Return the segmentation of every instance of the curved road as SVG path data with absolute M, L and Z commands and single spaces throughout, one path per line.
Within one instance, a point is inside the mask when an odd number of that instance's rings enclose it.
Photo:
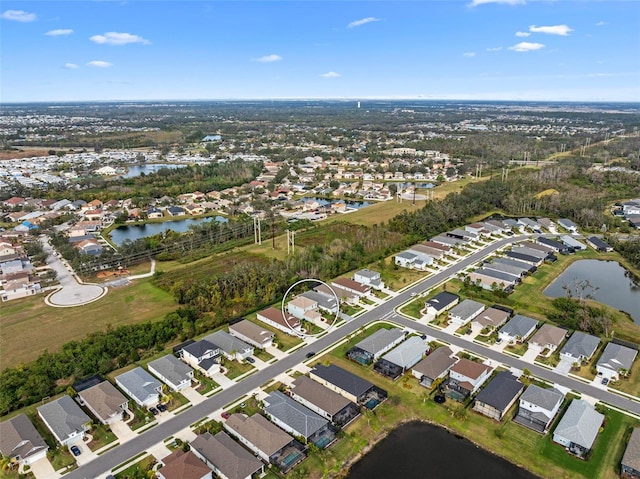
M 573 379 L 562 376 L 548 370 L 481 346 L 469 341 L 394 314 L 394 309 L 408 300 L 413 293 L 417 294 L 434 287 L 454 275 L 508 244 L 530 238 L 531 234 L 502 239 L 475 253 L 464 258 L 454 265 L 410 287 L 397 296 L 390 299 L 376 308 L 361 315 L 323 337 L 265 368 L 170 419 L 160 424 L 119 446 L 106 452 L 87 464 L 63 476 L 69 479 L 88 479 L 100 476 L 179 431 L 200 420 L 206 416 L 269 382 L 273 378 L 305 360 L 306 353 L 312 351 L 321 351 L 372 321 L 380 319 L 386 319 L 419 331 L 501 363 L 521 369 L 527 368 L 535 375 L 574 390 L 580 391 L 604 402 L 640 415 L 640 403 L 632 401 Z

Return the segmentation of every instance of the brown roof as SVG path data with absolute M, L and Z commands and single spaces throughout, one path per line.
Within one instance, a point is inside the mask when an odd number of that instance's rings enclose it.
M 442 244 L 431 241 L 425 241 L 421 244 L 423 244 L 426 246 L 446 252 L 450 250 L 451 249 L 449 246 L 443 245 Z
M 299 396 L 314 405 L 333 416 L 339 412 L 351 403 L 348 399 L 306 376 L 299 376 L 292 384 L 293 388 L 292 393 Z
M 229 416 L 224 425 L 227 428 L 234 434 L 242 437 L 268 456 L 272 456 L 292 442 L 294 438 L 261 415 L 257 413 L 250 417 L 243 414 L 236 413 Z
M 43 439 L 25 414 L 21 414 L 1 423 L 0 424 L 0 453 L 9 458 L 18 456 L 23 459 L 44 449 L 48 449 L 48 447 Z
M 285 321 L 281 310 L 273 307 L 269 307 L 259 312 L 258 314 L 270 320 L 288 328 L 293 327 L 295 328 L 300 326 L 299 320 L 291 315 L 287 315 L 287 319 L 289 324 Z
M 475 362 L 464 358 L 462 358 L 449 370 L 457 373 L 472 379 L 475 379 L 479 377 L 486 371 L 490 371 L 492 368 L 484 364 Z
M 234 331 L 255 341 L 256 343 L 261 344 L 265 342 L 265 340 L 273 339 L 274 333 L 247 320 L 243 320 L 229 326 L 229 332 Z
M 634 428 L 621 462 L 622 465 L 630 467 L 637 471 L 640 471 L 640 427 Z
M 542 345 L 543 346 L 549 344 L 557 346 L 564 340 L 566 335 L 567 331 L 563 329 L 553 325 L 547 323 L 543 325 L 529 341 L 529 343 Z
M 213 471 L 208 466 L 191 451 L 185 453 L 182 449 L 178 449 L 161 461 L 166 465 L 158 471 L 165 479 L 200 479 Z
M 208 432 L 196 437 L 191 443 L 192 450 L 196 450 L 211 463 L 224 475 L 229 479 L 243 479 L 263 469 L 262 462 L 255 458 L 253 454 L 243 447 L 224 432 L 220 432 L 213 436 Z
M 338 278 L 331 283 L 347 288 L 351 290 L 357 291 L 363 294 L 370 291 L 370 287 L 359 283 L 353 280 L 346 278 Z
M 127 398 L 108 381 L 104 381 L 78 393 L 82 400 L 89 404 L 91 407 L 100 417 L 99 419 L 106 419 L 115 414 L 121 411 L 120 406 L 127 402 Z
M 502 324 L 509 317 L 509 313 L 505 311 L 492 307 L 487 309 L 477 316 L 473 321 L 478 323 L 484 327 L 489 326 L 496 327 Z
M 445 346 L 437 349 L 428 356 L 416 364 L 412 369 L 431 379 L 435 379 L 440 376 L 456 363 L 457 359 L 456 357 L 450 357 L 454 354 L 450 348 Z

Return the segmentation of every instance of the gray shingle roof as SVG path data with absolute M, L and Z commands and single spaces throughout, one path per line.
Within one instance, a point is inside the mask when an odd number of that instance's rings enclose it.
M 424 355 L 428 348 L 428 347 L 425 341 L 419 337 L 414 336 L 409 338 L 391 351 L 385 354 L 382 358 L 394 364 L 403 368 L 411 367 L 414 364 Z
M 205 355 L 210 351 L 215 351 L 220 349 L 221 347 L 205 339 L 189 344 L 182 349 L 187 352 L 191 355 L 197 358 L 200 358 Z
M 563 438 L 588 449 L 591 448 L 601 425 L 604 419 L 604 415 L 597 412 L 592 405 L 581 399 L 574 399 L 561 419 L 554 431 L 554 436 L 558 436 Z
M 637 471 L 640 471 L 640 427 L 634 428 L 622 459 L 621 463 L 623 466 L 627 466 Z
M 534 328 L 538 325 L 538 321 L 532 318 L 523 315 L 517 314 L 504 326 L 499 330 L 499 333 L 507 334 L 512 337 L 516 337 L 525 338 L 531 331 Z
M 617 372 L 622 369 L 630 370 L 638 352 L 635 350 L 621 345 L 610 342 L 605 348 L 602 355 L 598 361 L 597 366 L 610 369 Z
M 148 367 L 149 369 L 158 373 L 175 385 L 177 385 L 190 378 L 190 373 L 193 373 L 193 368 L 177 358 L 173 355 L 170 354 L 149 362 Z
M 493 407 L 500 411 L 504 411 L 525 386 L 514 377 L 510 372 L 504 371 L 498 373 L 477 396 L 476 400 Z
M 122 412 L 121 405 L 128 402 L 127 398 L 116 388 L 109 381 L 103 381 L 78 393 L 79 397 L 90 406 L 89 409 L 99 415 L 98 419 L 106 421 L 109 417 Z
M 304 399 L 324 411 L 333 416 L 349 405 L 351 401 L 336 392 L 313 380 L 306 376 L 298 376 L 292 384 L 293 388 L 292 393 Z
M 328 382 L 334 385 L 340 389 L 356 397 L 359 397 L 373 387 L 373 384 L 366 380 L 350 372 L 332 364 L 325 366 L 321 364 L 317 364 L 311 371 L 311 373 Z
M 447 371 L 452 366 L 456 363 L 457 359 L 452 357 L 453 351 L 449 348 L 445 346 L 437 349 L 413 367 L 414 370 L 431 379 L 435 379 Z
M 234 434 L 245 439 L 268 456 L 271 456 L 292 442 L 294 438 L 261 415 L 257 413 L 250 417 L 241 414 L 231 414 L 224 424 L 224 427 Z
M 145 402 L 150 396 L 159 394 L 162 386 L 160 382 L 152 376 L 147 371 L 140 367 L 137 367 L 129 371 L 115 377 L 116 383 L 120 384 L 125 389 L 140 403 Z
M 78 404 L 68 395 L 63 396 L 37 408 L 39 414 L 57 438 L 61 442 L 68 438 L 69 436 L 84 430 L 84 425 L 92 421 L 88 415 L 84 413 Z
M 216 345 L 227 354 L 230 355 L 234 352 L 242 354 L 253 349 L 253 346 L 251 346 L 245 342 L 231 335 L 225 331 L 218 331 L 205 337 L 204 340 Z
M 583 357 L 587 358 L 591 357 L 597 348 L 600 341 L 598 337 L 593 336 L 580 331 L 574 332 L 560 352 L 562 354 L 570 354 L 573 358 Z
M 535 384 L 531 384 L 522 395 L 520 399 L 521 401 L 525 401 L 532 404 L 549 411 L 552 411 L 558 403 L 562 401 L 564 397 L 563 393 L 554 388 L 543 388 Z
M 276 418 L 287 425 L 299 435 L 305 438 L 308 438 L 328 424 L 328 421 L 316 413 L 287 396 L 279 391 L 274 391 L 266 397 L 263 401 L 265 405 L 264 409 L 267 414 Z
M 248 451 L 232 439 L 229 435 L 224 432 L 219 432 L 214 436 L 207 432 L 207 433 L 197 436 L 191 443 L 192 450 L 204 457 L 229 479 L 245 479 L 263 468 L 262 462 L 257 459 Z
M 18 457 L 24 459 L 44 449 L 48 449 L 47 444 L 25 414 L 20 414 L 0 424 L 0 452 L 3 456 L 11 458 Z
M 469 299 L 465 299 L 465 300 L 453 307 L 449 312 L 450 317 L 457 316 L 455 317 L 460 317 L 464 320 L 468 319 L 480 309 L 484 309 L 484 305 L 482 303 Z
M 377 355 L 382 350 L 383 350 L 403 336 L 404 332 L 398 328 L 385 329 L 384 328 L 378 330 L 363 340 L 356 344 L 357 347 L 374 355 Z
M 445 309 L 451 304 L 460 300 L 459 296 L 452 293 L 446 292 L 440 292 L 435 296 L 427 301 L 426 304 L 432 307 L 438 311 Z

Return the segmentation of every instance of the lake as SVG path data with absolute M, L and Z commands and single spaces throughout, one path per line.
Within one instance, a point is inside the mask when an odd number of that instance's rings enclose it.
M 392 432 L 351 468 L 348 479 L 388 479 L 392 478 L 413 479 L 446 479 L 467 477 L 477 479 L 537 479 L 537 476 L 514 465 L 509 462 L 478 447 L 471 442 L 449 432 L 444 428 L 421 422 L 410 422 L 399 427 Z
M 120 175 L 123 178 L 131 178 L 139 176 L 143 173 L 146 174 L 150 174 L 155 173 L 159 170 L 163 168 L 167 168 L 172 169 L 185 167 L 188 165 L 182 164 L 145 164 L 141 165 L 134 165 L 128 166 L 128 170 L 126 174 Z
M 544 295 L 554 298 L 559 297 L 566 297 L 566 292 L 562 287 L 576 281 L 588 280 L 593 287 L 597 288 L 593 294 L 594 300 L 616 308 L 629 314 L 635 323 L 640 324 L 640 285 L 634 285 L 629 272 L 616 261 L 586 260 L 580 260 L 573 263 L 555 280 L 543 291 Z
M 134 241 L 141 238 L 151 236 L 170 230 L 180 233 L 186 232 L 191 225 L 195 225 L 214 220 L 223 223 L 227 223 L 229 219 L 219 216 L 209 217 L 193 219 L 187 219 L 167 221 L 158 223 L 153 223 L 124 225 L 114 229 L 110 233 L 111 240 L 119 246 L 127 239 Z
M 307 202 L 314 201 L 322 206 L 326 206 L 332 204 L 340 203 L 344 203 L 349 209 L 358 209 L 363 208 L 370 205 L 371 203 L 364 201 L 340 200 L 328 200 L 323 198 L 311 197 L 303 197 L 300 201 Z

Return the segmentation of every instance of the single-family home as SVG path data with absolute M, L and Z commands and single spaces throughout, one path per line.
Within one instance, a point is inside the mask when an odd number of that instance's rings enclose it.
M 599 338 L 580 331 L 576 331 L 571 336 L 563 347 L 560 352 L 560 358 L 571 363 L 580 363 L 588 361 L 594 354 L 600 342 Z
M 404 251 L 394 256 L 394 264 L 395 264 L 401 267 L 408 268 L 413 268 L 414 262 L 418 259 L 417 255 L 408 251 Z
M 374 289 L 379 290 L 384 289 L 385 285 L 381 278 L 380 273 L 369 269 L 362 269 L 354 273 L 353 280 L 363 285 L 368 286 Z
M 64 395 L 59 398 L 49 402 L 37 408 L 38 414 L 59 444 L 63 446 L 69 446 L 83 440 L 86 432 L 90 430 L 91 419 L 70 396 Z
M 178 206 L 169 206 L 166 210 L 169 215 L 172 216 L 178 216 L 185 215 L 187 211 L 183 208 Z
M 318 303 L 304 296 L 297 296 L 287 303 L 287 309 L 288 313 L 299 319 L 303 319 L 311 321 L 319 314 L 317 310 L 318 308 Z
M 0 423 L 0 454 L 12 462 L 15 462 L 22 466 L 29 466 L 34 462 L 40 459 L 45 458 L 49 447 L 26 415 L 22 413 L 7 420 Z
M 576 223 L 575 223 L 571 220 L 566 218 L 562 218 L 557 221 L 558 224 L 563 228 L 570 233 L 577 233 L 578 231 L 578 227 Z
M 299 376 L 293 381 L 289 393 L 292 398 L 338 426 L 343 427 L 360 414 L 359 408 L 356 404 L 345 397 L 306 376 Z
M 449 236 L 439 235 L 430 239 L 430 241 L 450 248 L 454 248 L 454 247 L 464 243 L 464 241 Z
M 556 233 L 557 231 L 557 226 L 555 222 L 548 218 L 538 218 L 537 221 L 540 225 L 546 229 L 551 233 Z
M 472 223 L 465 226 L 463 230 L 474 233 L 482 237 L 487 237 L 491 235 L 491 231 L 487 230 L 484 225 L 480 223 Z
M 194 368 L 198 369 L 210 377 L 220 371 L 220 361 L 221 351 L 220 347 L 204 339 L 185 345 L 179 352 L 181 359 Z
M 539 323 L 537 320 L 523 315 L 517 314 L 498 331 L 498 338 L 508 343 L 522 342 L 530 335 L 534 332 Z
M 351 401 L 359 405 L 363 405 L 369 409 L 372 409 L 384 400 L 387 396 L 387 392 L 376 386 L 363 378 L 333 364 L 326 366 L 322 364 L 317 364 L 309 371 L 309 377 L 314 380 L 345 397 Z
M 180 391 L 191 386 L 194 376 L 194 372 L 193 368 L 173 355 L 169 354 L 149 362 L 147 366 L 149 371 L 167 385 L 172 391 Z
M 518 411 L 514 419 L 515 422 L 545 435 L 553 420 L 560 408 L 564 398 L 564 394 L 556 388 L 543 388 L 535 384 L 530 384 L 520 398 Z
M 141 367 L 137 367 L 115 377 L 116 384 L 141 407 L 150 407 L 159 402 L 161 392 L 162 388 L 162 384 Z
M 493 419 L 500 421 L 511 407 L 514 405 L 524 388 L 524 384 L 519 381 L 514 375 L 507 371 L 503 371 L 496 374 L 480 392 L 476 397 L 473 410 Z
M 453 365 L 457 362 L 458 358 L 453 356 L 452 350 L 447 345 L 436 349 L 423 359 L 412 367 L 412 374 L 419 380 L 421 385 L 427 388 L 431 388 L 434 382 L 445 377 Z
M 209 467 L 213 470 L 218 477 L 222 479 L 251 479 L 254 474 L 264 474 L 264 468 L 263 463 L 243 447 L 232 439 L 226 432 L 219 432 L 215 436 L 207 432 L 198 436 L 190 443 L 191 451 Z
M 542 354 L 546 348 L 548 354 L 549 354 L 556 350 L 564 340 L 567 334 L 567 330 L 545 322 L 531 338 L 528 342 L 531 348 L 537 348 Z
M 261 327 L 254 323 L 247 320 L 243 320 L 229 325 L 229 334 L 259 349 L 264 349 L 273 345 L 273 340 L 275 336 L 273 332 Z
M 538 268 L 534 265 L 511 258 L 505 257 L 494 257 L 492 261 L 495 264 L 504 264 L 514 266 L 527 272 L 528 273 L 534 273 Z
M 123 415 L 128 409 L 128 399 L 112 384 L 108 381 L 103 381 L 84 390 L 78 391 L 77 399 L 79 403 L 84 406 L 104 425 L 112 424 L 123 419 Z
M 604 420 L 604 415 L 596 411 L 594 406 L 582 399 L 574 399 L 572 401 L 553 432 L 553 441 L 564 446 L 570 453 L 583 458 L 591 449 L 601 426 Z
M 515 252 L 529 256 L 536 257 L 544 260 L 550 255 L 550 251 L 547 250 L 543 251 L 537 248 L 533 248 L 521 245 L 517 245 L 512 248 L 511 252 Z
M 299 336 L 302 332 L 300 321 L 292 315 L 288 314 L 284 316 L 281 310 L 273 307 L 269 307 L 257 313 L 257 319 L 275 328 L 293 336 Z
M 336 286 L 344 289 L 354 294 L 359 297 L 363 297 L 367 296 L 371 294 L 371 286 L 360 283 L 351 279 L 345 278 L 338 278 L 331 282 L 331 286 Z
M 321 294 L 334 299 L 337 297 L 340 302 L 345 303 L 352 305 L 357 305 L 360 301 L 360 296 L 352 292 L 345 289 L 334 284 L 330 286 L 328 285 L 322 284 L 314 288 L 314 291 Z M 322 304 L 319 300 L 318 304 Z
M 544 258 L 540 258 L 539 256 L 534 256 L 515 251 L 506 251 L 505 254 L 506 257 L 514 259 L 523 262 L 533 265 L 537 267 L 541 265 L 544 261 Z
M 537 243 L 550 248 L 554 251 L 563 254 L 567 254 L 571 252 L 571 249 L 565 244 L 559 241 L 549 238 L 543 237 L 545 236 L 541 236 L 536 239 Z
M 446 233 L 446 235 L 463 241 L 471 243 L 475 243 L 479 241 L 480 237 L 478 234 L 460 229 L 455 229 Z
M 162 466 L 156 472 L 157 479 L 212 479 L 212 475 L 213 471 L 199 458 L 191 451 L 185 452 L 182 449 L 178 448 L 169 455 L 161 459 Z
M 507 291 L 512 290 L 520 281 L 520 277 L 518 276 L 502 272 L 495 269 L 481 268 L 473 270 L 469 274 L 469 278 L 471 282 L 487 290 L 493 290 L 497 288 Z
M 277 390 L 272 392 L 263 399 L 264 411 L 271 421 L 281 428 L 297 437 L 302 438 L 307 444 L 311 443 L 323 450 L 335 440 L 335 432 L 328 420 L 291 398 Z
M 572 252 L 578 251 L 582 251 L 586 250 L 586 245 L 573 237 L 569 235 L 564 235 L 560 237 L 561 242 L 567 246 Z
M 486 328 L 489 330 L 493 330 L 501 326 L 509 318 L 510 314 L 508 311 L 494 307 L 490 307 L 474 318 L 471 323 L 472 328 L 479 330 Z
M 222 354 L 229 360 L 235 360 L 242 361 L 254 354 L 254 347 L 223 330 L 220 330 L 205 337 L 204 340 L 209 342 L 218 346 Z
M 613 342 L 609 342 L 603 352 L 596 364 L 596 368 L 598 376 L 615 381 L 619 379 L 620 375 L 624 375 L 628 374 L 638 353 L 637 350 Z
M 223 424 L 225 430 L 267 464 L 272 464 L 279 468 L 281 472 L 286 473 L 306 457 L 303 451 L 304 447 L 290 435 L 260 414 L 249 416 L 242 414 L 236 413 L 230 415 Z
M 446 383 L 445 388 L 448 396 L 458 401 L 462 401 L 477 391 L 488 378 L 494 369 L 490 366 L 463 358 L 450 368 L 449 375 L 449 379 Z
M 381 328 L 369 336 L 358 343 L 347 351 L 347 357 L 352 360 L 361 364 L 366 365 L 376 360 L 388 351 L 405 339 L 405 335 L 404 331 L 398 328 L 391 328 L 389 329 Z
M 406 371 L 421 360 L 426 352 L 429 348 L 425 340 L 420 337 L 412 336 L 393 349 L 382 356 L 374 365 L 374 370 L 379 373 L 395 380 L 399 377 Z
M 327 294 L 324 292 L 313 290 L 309 290 L 299 295 L 312 301 L 316 302 L 319 310 L 322 310 L 334 315 L 338 312 L 339 304 L 337 299 L 338 295 L 334 295 L 333 293 Z M 332 290 L 337 291 L 345 291 L 340 288 L 332 287 Z
M 495 262 L 484 262 L 482 268 L 484 270 L 491 270 L 496 271 L 514 276 L 517 278 L 522 278 L 528 274 L 528 270 L 524 268 L 516 266 Z
M 154 207 L 147 209 L 147 217 L 150 219 L 158 219 L 164 217 L 163 212 L 159 209 L 155 207 Z
M 536 221 L 526 217 L 522 218 L 520 218 L 516 221 L 521 225 L 535 233 L 539 233 L 543 230 L 542 229 L 541 225 Z
M 458 295 L 444 291 L 439 293 L 431 299 L 427 300 L 425 304 L 427 313 L 432 314 L 436 316 L 448 310 L 457 305 L 460 299 Z
M 410 252 L 416 250 L 421 252 L 437 260 L 442 260 L 447 252 L 442 248 L 445 248 L 444 246 L 433 242 L 429 242 L 428 241 L 429 245 L 423 243 L 416 245 L 409 250 Z M 436 245 L 440 247 L 430 246 Z
M 479 302 L 470 299 L 466 299 L 450 310 L 448 315 L 450 322 L 460 326 L 467 324 L 484 311 L 485 305 Z
M 626 447 L 625 452 L 621 461 L 621 477 L 624 479 L 640 479 L 640 427 L 635 427 L 633 430 Z
M 609 252 L 613 251 L 613 247 L 606 242 L 602 239 L 596 236 L 592 236 L 587 239 L 587 244 L 588 244 L 597 251 L 602 252 Z

